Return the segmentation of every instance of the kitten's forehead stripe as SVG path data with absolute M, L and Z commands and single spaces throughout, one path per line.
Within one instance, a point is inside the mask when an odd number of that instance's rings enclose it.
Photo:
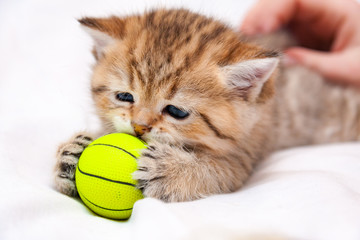
M 210 20 L 208 19 L 202 19 L 202 21 L 199 21 L 196 26 L 196 30 L 199 31 L 203 28 L 209 24 L 210 24 Z
M 171 100 L 174 96 L 176 93 L 178 89 L 178 81 L 173 81 L 173 85 L 168 89 L 170 89 L 169 92 L 168 96 L 166 98 L 167 100 Z
M 156 12 L 154 11 L 152 12 L 150 12 L 147 16 L 146 21 L 146 25 L 147 27 L 151 27 L 153 25 Z
M 132 74 L 136 73 L 135 74 L 138 80 L 142 82 L 144 85 L 145 83 L 145 78 L 142 74 L 139 64 L 133 59 L 132 58 L 131 64 L 130 62 L 132 69 Z
M 134 88 L 134 76 L 133 74 L 129 74 L 129 84 L 130 90 L 132 90 L 133 92 Z M 133 71 L 131 71 L 132 69 L 131 64 L 128 64 L 127 69 L 128 67 L 128 72 L 132 73 L 131 72 Z
M 215 40 L 215 39 L 220 37 L 221 35 L 222 34 L 229 30 L 224 26 L 220 25 L 221 26 L 217 26 L 213 29 L 210 29 L 209 32 L 201 35 L 201 40 L 205 42 L 204 44 L 209 42 L 210 41 Z
M 132 69 L 132 62 L 133 64 L 132 60 L 131 61 L 128 61 L 126 65 L 127 69 L 128 74 L 129 72 L 129 78 L 128 76 L 129 82 L 129 84 L 130 90 L 134 90 L 134 76 Z M 128 56 L 130 57 L 131 55 L 131 60 L 133 57 L 133 51 L 134 51 L 132 47 L 131 46 L 128 50 L 127 55 Z
M 183 66 L 187 69 L 189 69 L 191 65 L 190 58 L 190 57 L 188 54 L 185 58 L 184 63 L 185 66 Z
M 224 58 L 219 61 L 219 66 L 226 66 L 228 64 L 229 60 L 233 58 L 234 53 L 236 53 L 236 49 L 234 48 L 229 48 L 231 49 L 227 50 L 223 57 Z
M 169 65 L 172 60 L 172 56 L 173 58 L 172 52 L 168 52 L 166 62 L 167 60 L 167 62 Z

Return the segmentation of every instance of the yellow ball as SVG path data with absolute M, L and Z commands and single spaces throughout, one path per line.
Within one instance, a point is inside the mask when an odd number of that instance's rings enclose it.
M 146 148 L 145 143 L 139 139 L 133 136 L 121 133 L 113 133 L 99 138 L 90 144 L 83 152 L 78 162 L 75 177 L 77 190 L 83 202 L 94 212 L 102 216 L 113 219 L 128 219 L 131 215 L 133 206 L 136 201 L 143 198 L 142 192 L 136 188 L 137 182 L 132 179 L 132 174 L 137 168 L 137 162 L 136 158 L 140 155 L 142 149 Z

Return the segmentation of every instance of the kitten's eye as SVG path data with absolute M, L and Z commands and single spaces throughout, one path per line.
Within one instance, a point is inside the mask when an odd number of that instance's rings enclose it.
M 121 101 L 124 101 L 132 103 L 134 102 L 134 98 L 133 98 L 132 94 L 126 92 L 124 93 L 118 93 L 116 94 L 116 98 Z
M 169 105 L 164 108 L 164 112 L 168 113 L 168 114 L 176 119 L 183 119 L 189 116 L 189 113 L 183 110 L 181 110 L 178 108 L 172 105 Z

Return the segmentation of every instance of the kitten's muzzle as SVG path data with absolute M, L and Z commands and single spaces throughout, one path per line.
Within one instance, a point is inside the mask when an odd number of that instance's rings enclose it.
M 132 125 L 136 134 L 138 137 L 141 136 L 147 132 L 150 132 L 152 128 L 150 126 L 144 125 L 140 125 L 136 123 L 132 123 Z

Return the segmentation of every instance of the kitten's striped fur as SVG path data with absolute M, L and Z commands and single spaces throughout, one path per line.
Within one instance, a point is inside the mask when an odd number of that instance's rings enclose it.
M 213 194 L 234 191 L 241 187 L 252 171 L 255 164 L 274 149 L 302 144 L 328 142 L 327 134 L 317 138 L 313 131 L 321 129 L 322 122 L 308 127 L 308 122 L 314 122 L 305 118 L 302 106 L 306 106 L 306 110 L 316 115 L 313 109 L 322 109 L 325 100 L 319 105 L 316 101 L 301 103 L 302 95 L 295 101 L 287 90 L 300 91 L 312 83 L 308 81 L 284 79 L 282 73 L 277 74 L 278 53 L 246 42 L 240 38 L 239 34 L 219 21 L 181 9 L 177 10 L 160 9 L 143 14 L 126 17 L 94 18 L 84 18 L 79 21 L 95 40 L 94 56 L 97 60 L 92 79 L 92 94 L 100 117 L 104 124 L 104 133 L 121 132 L 139 135 L 151 145 L 139 159 L 139 169 L 134 175 L 145 195 L 168 201 L 183 201 L 196 199 Z M 327 94 L 320 89 L 327 89 L 333 97 L 344 99 L 339 96 L 352 94 L 354 98 L 351 111 L 356 111 L 349 126 L 343 124 L 344 132 L 341 136 L 333 136 L 329 141 L 344 140 L 354 140 L 359 138 L 359 98 L 356 91 L 328 86 L 321 79 L 317 79 L 315 84 L 322 94 Z M 63 152 L 68 151 L 65 144 L 61 149 L 56 170 L 57 188 L 66 193 L 77 191 L 65 189 L 64 182 L 74 179 L 65 179 L 61 167 Z M 175 106 L 181 113 L 189 116 L 182 118 L 174 117 L 169 111 L 169 106 Z M 119 101 L 117 97 L 119 93 L 131 94 L 131 98 Z M 292 78 L 289 70 L 285 70 L 285 77 Z M 294 109 L 286 103 L 296 102 Z M 306 78 L 308 73 L 300 73 L 297 75 Z M 311 128 L 303 131 L 313 134 L 302 134 L 303 128 Z M 332 126 L 337 126 L 337 121 L 333 121 Z M 278 93 L 274 98 L 275 86 Z M 320 119 L 324 121 L 329 120 L 325 117 Z

